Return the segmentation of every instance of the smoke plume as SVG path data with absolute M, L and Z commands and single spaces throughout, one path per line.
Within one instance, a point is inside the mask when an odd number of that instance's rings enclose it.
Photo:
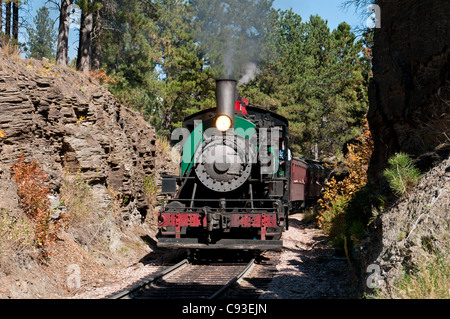
M 270 12 L 273 0 L 192 0 L 194 15 L 197 27 L 196 40 L 208 55 L 216 79 L 233 79 L 239 81 L 239 86 L 252 80 L 259 71 L 257 65 L 261 58 L 268 29 Z

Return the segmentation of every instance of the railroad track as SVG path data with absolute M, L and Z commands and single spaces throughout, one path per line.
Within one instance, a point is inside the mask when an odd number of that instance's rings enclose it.
M 258 299 L 262 296 L 268 293 L 271 293 L 270 286 L 272 280 L 277 271 L 277 265 L 279 262 L 280 256 L 280 252 L 276 251 L 267 251 L 258 256 L 256 264 L 251 273 L 240 280 L 238 285 L 235 285 L 226 296 L 227 299 Z
M 225 263 L 191 264 L 187 258 L 177 264 L 162 271 L 154 275 L 132 288 L 128 289 L 110 297 L 110 299 L 170 299 L 199 298 L 214 299 L 219 298 L 225 294 L 233 285 L 250 272 L 256 260 L 252 259 L 247 263 Z

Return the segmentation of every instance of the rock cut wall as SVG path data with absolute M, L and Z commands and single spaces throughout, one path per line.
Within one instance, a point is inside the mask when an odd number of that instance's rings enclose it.
M 95 80 L 68 68 L 53 66 L 34 60 L 22 60 L 16 61 L 0 55 L 0 130 L 6 136 L 0 139 L 0 164 L 7 165 L 17 160 L 18 155 L 24 154 L 27 159 L 35 159 L 49 176 L 51 189 L 56 195 L 59 191 L 64 174 L 80 174 L 95 192 L 100 207 L 106 207 L 110 201 L 108 189 L 127 198 L 127 203 L 122 210 L 125 219 L 135 216 L 136 220 L 145 218 L 149 209 L 149 202 L 145 195 L 144 178 L 154 173 L 156 150 L 154 129 L 137 113 L 121 105 L 107 89 L 103 87 Z
M 375 148 L 369 171 L 371 181 L 376 182 L 380 180 L 388 158 L 397 152 L 402 151 L 414 156 L 418 156 L 431 150 L 443 143 L 450 142 L 450 40 L 450 1 L 434 0 L 425 1 L 415 0 L 377 0 L 381 10 L 381 28 L 375 30 L 373 56 L 373 70 L 374 74 L 369 91 L 370 106 L 368 118 L 375 144 Z

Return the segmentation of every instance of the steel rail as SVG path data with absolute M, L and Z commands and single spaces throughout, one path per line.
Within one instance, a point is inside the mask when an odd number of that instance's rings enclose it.
M 136 286 L 125 290 L 108 298 L 111 299 L 127 299 L 132 298 L 133 294 L 141 290 L 148 289 L 150 285 L 158 280 L 173 274 L 178 271 L 189 265 L 190 265 L 189 261 L 186 259 L 166 269 L 147 279 L 143 282 Z M 209 295 L 208 299 L 215 299 L 220 296 L 237 282 L 250 271 L 255 263 L 254 257 L 245 267 L 240 273 L 235 276 L 224 285 L 220 289 L 210 296 Z
M 125 299 L 134 293 L 149 285 L 153 282 L 164 277 L 165 276 L 183 268 L 190 262 L 186 259 L 183 260 L 175 265 L 168 268 L 158 273 L 139 285 L 130 289 L 125 290 L 121 292 L 110 297 L 108 298 L 111 299 Z
M 250 271 L 255 262 L 255 260 L 253 257 L 244 269 L 243 271 L 242 271 L 232 279 L 225 285 L 215 293 L 208 298 L 209 299 L 214 299 L 218 297 L 222 294 L 234 284 L 242 278 L 246 273 Z

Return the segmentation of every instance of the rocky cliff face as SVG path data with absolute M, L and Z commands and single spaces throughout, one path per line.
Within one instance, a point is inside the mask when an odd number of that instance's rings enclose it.
M 70 69 L 51 65 L 46 61 L 16 59 L 0 54 L 0 237 L 0 298 L 17 298 L 60 297 L 73 292 L 66 289 L 67 271 L 74 265 L 78 266 L 82 274 L 81 283 L 82 287 L 98 284 L 111 277 L 111 267 L 129 265 L 153 251 L 151 238 L 156 231 L 156 196 L 160 173 L 176 173 L 176 164 L 156 138 L 154 129 L 137 113 L 121 105 L 108 90 L 95 79 Z M 10 170 L 19 155 L 24 155 L 27 161 L 36 160 L 49 178 L 48 182 L 52 193 L 53 218 L 57 218 L 59 213 L 70 210 L 64 206 L 71 200 L 73 210 L 79 215 L 70 216 L 70 229 L 62 234 L 52 250 L 52 261 L 44 267 L 36 260 L 36 249 L 32 246 L 33 232 L 28 223 L 23 222 L 23 229 L 13 228 L 21 238 L 9 246 L 7 236 L 11 235 L 10 226 L 24 219 L 17 192 L 17 187 Z
M 450 2 L 437 0 L 423 1 L 395 0 L 378 0 L 381 10 L 381 18 L 382 28 L 375 30 L 374 40 L 373 61 L 374 76 L 370 88 L 370 106 L 368 117 L 375 144 L 375 148 L 369 172 L 372 183 L 380 180 L 388 158 L 396 152 L 403 151 L 415 156 L 429 152 L 442 143 L 450 141 L 450 22 L 448 16 L 450 9 Z
M 369 89 L 370 108 L 368 114 L 368 118 L 375 146 L 369 169 L 369 183 L 380 185 L 389 157 L 400 151 L 405 152 L 414 157 L 415 163 L 422 171 L 427 173 L 410 193 L 394 202 L 374 220 L 367 238 L 361 246 L 362 276 L 367 276 L 368 267 L 375 265 L 380 268 L 380 273 L 384 286 L 380 288 L 390 290 L 394 282 L 406 271 L 413 269 L 421 261 L 428 260 L 431 255 L 443 256 L 448 262 L 448 232 L 450 220 L 450 159 L 450 22 L 448 14 L 450 10 L 450 2 L 437 0 L 423 1 L 391 0 L 378 0 L 381 10 L 381 29 L 375 29 L 373 57 L 373 66 L 374 76 Z
M 49 177 L 49 184 L 53 194 L 52 201 L 53 207 L 61 206 L 60 192 L 64 183 L 77 177 L 89 186 L 89 192 L 92 199 L 83 199 L 93 203 L 89 207 L 95 214 L 87 225 L 81 229 L 72 229 L 72 234 L 75 240 L 82 244 L 92 243 L 94 234 L 99 230 L 98 221 L 113 213 L 114 217 L 108 218 L 108 223 L 103 221 L 102 227 L 106 232 L 126 226 L 146 226 L 150 237 L 156 228 L 156 218 L 155 199 L 160 173 L 174 173 L 171 157 L 165 155 L 156 138 L 154 129 L 137 113 L 121 105 L 108 90 L 95 79 L 66 68 L 50 65 L 44 61 L 13 59 L 0 55 L 0 181 L 0 211 L 5 210 L 9 213 L 18 216 L 20 212 L 15 183 L 11 180 L 10 167 L 17 159 L 19 155 L 24 155 L 27 160 L 36 160 Z M 106 235 L 112 246 L 117 246 L 111 238 L 122 235 Z M 90 227 L 93 229 L 89 235 L 86 229 Z M 148 185 L 152 187 L 150 195 Z
M 140 115 L 124 107 L 104 88 L 90 78 L 79 74 L 69 69 L 46 65 L 38 61 L 28 60 L 15 62 L 0 56 L 0 128 L 6 136 L 0 140 L 0 159 L 3 164 L 11 163 L 21 154 L 30 159 L 36 159 L 49 176 L 52 190 L 55 194 L 59 193 L 63 174 L 81 174 L 82 178 L 95 190 L 98 200 L 106 205 L 110 200 L 107 190 L 109 188 L 126 198 L 128 205 L 123 208 L 123 215 L 145 218 L 149 209 L 149 202 L 145 195 L 144 177 L 154 174 L 156 151 L 154 129 L 145 122 Z
M 414 190 L 380 214 L 371 226 L 371 232 L 361 246 L 362 268 L 363 276 L 367 276 L 368 265 L 378 265 L 380 269 L 380 275 L 386 285 L 379 288 L 386 289 L 391 288 L 396 280 L 405 272 L 412 270 L 419 263 L 429 258 L 431 254 L 441 256 L 448 262 L 449 254 L 449 242 L 448 238 L 450 223 L 450 159 L 446 159 L 431 170 L 424 176 Z

